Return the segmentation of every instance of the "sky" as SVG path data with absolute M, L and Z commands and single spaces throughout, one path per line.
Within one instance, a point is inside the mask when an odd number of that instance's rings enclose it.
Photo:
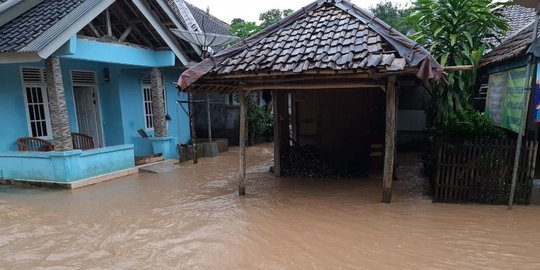
M 235 18 L 240 18 L 249 21 L 258 22 L 259 14 L 270 9 L 290 9 L 297 10 L 313 2 L 315 0 L 188 0 L 188 2 L 204 10 L 208 7 L 210 10 L 210 14 L 228 23 L 229 23 Z M 352 0 L 353 3 L 362 8 L 366 9 L 380 2 L 384 2 L 388 0 Z M 391 2 L 402 4 L 410 3 L 410 0 L 394 0 Z

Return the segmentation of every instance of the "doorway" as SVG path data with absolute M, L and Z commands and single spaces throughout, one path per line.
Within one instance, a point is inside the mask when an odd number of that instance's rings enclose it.
M 78 132 L 91 136 L 94 140 L 95 147 L 102 147 L 104 146 L 99 106 L 99 101 L 97 93 L 97 88 L 95 74 L 94 72 L 80 71 L 72 71 L 73 89 L 76 112 L 78 128 Z

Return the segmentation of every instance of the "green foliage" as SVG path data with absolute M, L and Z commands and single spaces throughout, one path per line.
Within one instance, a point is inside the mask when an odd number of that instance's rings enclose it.
M 439 127 L 430 129 L 429 135 L 438 138 L 443 138 L 455 140 L 467 140 L 479 137 L 501 138 L 503 134 L 502 130 L 494 125 L 492 121 L 473 109 L 468 108 L 464 110 L 461 113 L 448 116 L 444 124 Z
M 282 11 L 278 9 L 272 9 L 267 11 L 260 14 L 259 19 L 259 20 L 263 22 L 260 24 L 261 29 L 263 29 L 269 26 L 278 22 L 282 19 L 292 14 L 294 10 L 290 9 L 287 9 Z
M 405 18 L 408 17 L 412 10 L 402 5 L 388 1 L 380 2 L 373 6 L 368 9 L 374 14 L 374 15 L 405 35 L 408 31 L 413 29 L 413 24 L 409 21 L 404 21 Z
M 445 83 L 434 85 L 429 91 L 433 99 L 433 106 L 429 114 L 431 126 L 448 124 L 453 115 L 467 115 L 472 106 L 471 99 L 474 93 L 477 71 L 481 58 L 487 49 L 494 46 L 489 42 L 495 36 L 508 30 L 509 26 L 500 14 L 491 11 L 508 4 L 489 0 L 418 0 L 413 3 L 411 15 L 405 21 L 412 23 L 415 32 L 411 37 L 428 49 L 435 58 L 442 66 L 473 65 L 473 71 L 463 71 L 449 72 Z
M 242 38 L 247 38 L 253 35 L 261 30 L 259 26 L 256 23 L 252 22 L 247 22 L 241 19 L 237 18 L 236 18 L 234 19 L 233 19 L 230 25 L 230 31 L 232 35 Z
M 280 9 L 272 9 L 265 12 L 261 13 L 259 18 L 262 24 L 258 25 L 254 22 L 247 22 L 242 19 L 238 18 L 233 19 L 230 25 L 230 30 L 231 34 L 245 39 L 251 36 L 286 17 L 293 13 L 293 9 L 278 10 Z
M 250 95 L 250 98 L 247 98 L 247 106 L 248 110 L 247 113 L 248 131 L 248 135 L 251 139 L 253 141 L 255 137 L 264 136 L 272 136 L 273 132 L 273 115 L 270 111 L 266 111 L 266 107 L 257 104 L 252 100 L 254 99 L 258 100 L 258 96 L 254 93 Z

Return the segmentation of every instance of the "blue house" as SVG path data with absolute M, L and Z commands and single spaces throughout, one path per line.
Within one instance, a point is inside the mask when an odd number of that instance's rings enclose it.
M 134 172 L 134 157 L 161 153 L 166 159 L 177 158 L 176 145 L 190 140 L 189 118 L 176 101 L 187 100 L 186 94 L 178 92 L 174 83 L 183 70 L 199 61 L 200 49 L 181 40 L 171 32 L 171 28 L 186 29 L 185 9 L 208 31 L 223 33 L 229 26 L 182 0 L 4 0 L 0 4 L 0 114 L 0 124 L 3 128 L 0 134 L 0 179 L 47 182 L 76 187 Z M 26 137 L 38 138 L 54 145 L 54 151 L 27 151 L 20 139 Z M 77 146 L 74 137 L 78 132 L 92 137 L 95 148 L 84 150 Z

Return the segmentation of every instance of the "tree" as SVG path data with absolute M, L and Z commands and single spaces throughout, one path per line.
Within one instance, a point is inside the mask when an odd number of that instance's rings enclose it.
M 237 18 L 236 18 L 234 19 L 233 19 L 230 25 L 230 31 L 232 35 L 239 37 L 244 39 L 249 37 L 260 31 L 261 28 L 256 23 L 252 22 L 247 22 L 241 19 Z
M 473 71 L 462 71 L 450 72 L 447 77 L 447 83 L 433 86 L 429 90 L 433 99 L 434 107 L 430 113 L 432 125 L 445 124 L 450 117 L 459 117 L 471 111 L 471 98 L 473 94 L 477 71 L 481 58 L 486 50 L 494 45 L 489 42 L 498 34 L 504 33 L 510 28 L 501 14 L 491 11 L 508 4 L 490 0 L 418 0 L 413 3 L 411 15 L 405 20 L 413 24 L 415 32 L 411 37 L 428 49 L 438 62 L 443 66 L 466 65 L 473 65 Z
M 278 9 L 272 9 L 267 11 L 260 14 L 259 19 L 259 20 L 263 22 L 260 24 L 261 29 L 265 29 L 269 26 L 278 22 L 282 19 L 292 14 L 294 10 L 290 9 L 287 9 L 282 11 Z
M 251 36 L 286 17 L 293 13 L 293 9 L 278 10 L 280 9 L 272 9 L 267 11 L 260 14 L 259 18 L 262 24 L 258 25 L 254 22 L 247 22 L 242 19 L 238 18 L 233 19 L 230 25 L 230 30 L 231 34 L 245 39 Z
M 374 17 L 375 16 L 382 20 L 403 34 L 407 34 L 408 31 L 414 29 L 411 22 L 404 21 L 404 18 L 408 17 L 411 12 L 411 9 L 404 6 L 390 1 L 385 2 L 380 2 L 373 6 L 368 9 L 373 13 Z

